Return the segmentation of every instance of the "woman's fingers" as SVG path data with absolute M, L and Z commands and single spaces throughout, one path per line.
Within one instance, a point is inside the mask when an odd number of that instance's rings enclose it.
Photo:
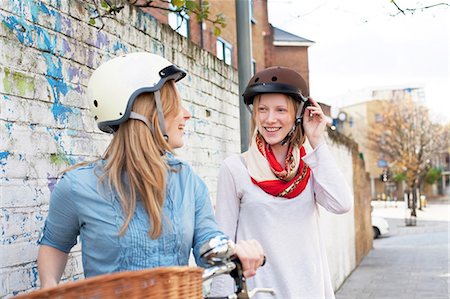
M 308 98 L 311 105 L 311 106 L 308 107 L 314 106 L 312 107 L 320 107 L 320 106 L 317 101 L 316 101 L 312 98 L 310 97 Z
M 241 263 L 243 268 L 244 276 L 249 277 L 253 276 L 256 273 L 252 273 L 255 271 L 254 270 L 251 265 L 250 257 L 249 256 L 251 253 L 248 252 L 248 246 L 243 242 L 239 241 L 237 245 L 236 246 L 236 254 L 238 257 Z
M 311 117 L 315 115 L 320 115 L 320 116 L 324 115 L 324 114 L 320 106 L 319 107 L 313 106 L 309 106 L 305 109 L 307 109 L 308 116 Z
M 256 269 L 261 266 L 264 260 L 264 253 L 262 247 L 258 241 L 254 240 L 248 240 L 244 241 L 239 241 L 236 245 L 235 253 L 238 257 L 241 262 L 243 268 L 244 276 L 248 278 L 254 276 L 256 273 Z
M 324 142 L 323 133 L 324 135 L 324 129 L 326 125 L 326 118 L 324 113 L 321 107 L 317 102 L 310 98 L 310 106 L 306 107 L 305 116 L 303 119 L 303 124 L 304 132 L 309 142 L 314 149 L 320 144 Z

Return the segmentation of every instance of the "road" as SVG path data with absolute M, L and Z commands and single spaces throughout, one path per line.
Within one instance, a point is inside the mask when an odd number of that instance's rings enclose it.
M 405 299 L 417 298 L 424 299 L 437 299 L 450 298 L 449 285 L 450 285 L 449 238 L 450 210 L 449 197 L 429 201 L 422 211 L 418 211 L 416 226 L 405 226 L 405 220 L 406 210 L 403 203 L 393 204 L 395 203 L 374 202 L 373 214 L 384 217 L 390 225 L 390 232 L 389 236 L 374 240 L 374 247 L 336 293 L 336 299 L 364 298 Z

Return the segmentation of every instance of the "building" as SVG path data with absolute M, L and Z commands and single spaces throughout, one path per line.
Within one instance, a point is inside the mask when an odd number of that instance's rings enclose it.
M 360 155 L 364 158 L 366 170 L 370 174 L 371 188 L 371 195 L 372 199 L 384 199 L 389 198 L 402 200 L 402 194 L 404 189 L 404 185 L 391 180 L 388 174 L 389 168 L 389 162 L 383 154 L 370 149 L 369 142 L 368 129 L 383 122 L 383 116 L 381 112 L 382 102 L 388 100 L 402 100 L 411 99 L 419 104 L 423 104 L 425 100 L 425 95 L 424 88 L 420 87 L 400 87 L 398 88 L 385 88 L 375 89 L 368 93 L 366 89 L 363 94 L 360 90 L 354 93 L 360 98 L 365 100 L 359 102 L 357 101 L 352 104 L 345 105 L 341 108 L 337 118 L 335 119 L 334 124 L 339 132 L 354 139 L 359 145 Z M 356 100 L 350 94 L 349 98 Z M 364 94 L 371 96 L 361 96 Z
M 385 186 L 379 179 L 387 163 L 380 154 L 370 149 L 368 135 L 368 128 L 372 126 L 376 123 L 382 121 L 382 117 L 378 113 L 380 105 L 381 105 L 380 100 L 365 101 L 367 102 L 358 103 L 341 108 L 336 125 L 338 131 L 349 137 L 350 137 L 358 143 L 360 154 L 363 158 L 365 162 L 365 170 L 370 174 L 371 195 L 372 199 L 380 197 L 382 193 L 386 193 Z
M 309 87 L 308 48 L 315 42 L 295 35 L 272 26 L 268 21 L 267 0 L 253 0 L 249 2 L 251 6 L 250 11 L 251 17 L 253 72 L 257 72 L 267 67 L 278 65 L 289 67 L 299 72 L 305 79 Z M 194 14 L 190 16 L 185 15 L 181 16 L 164 10 L 152 8 L 142 8 L 147 12 L 153 16 L 160 22 L 164 24 L 168 24 L 176 31 L 189 39 L 197 45 L 213 54 L 226 63 L 237 69 L 237 41 L 236 12 L 235 1 L 210 0 L 210 18 L 214 18 L 215 15 L 221 13 L 225 16 L 227 25 L 222 30 L 220 36 L 215 36 L 213 24 L 208 21 L 198 22 Z M 169 8 L 169 4 L 162 1 L 159 5 Z M 197 0 L 200 4 L 203 0 Z
M 270 25 L 270 32 L 267 37 L 265 64 L 267 66 L 279 65 L 291 68 L 295 70 L 303 76 L 309 87 L 309 76 L 308 53 L 308 47 L 312 46 L 314 42 L 310 40 L 300 37 Z

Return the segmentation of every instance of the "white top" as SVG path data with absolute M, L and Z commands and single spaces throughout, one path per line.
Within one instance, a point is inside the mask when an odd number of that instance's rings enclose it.
M 308 184 L 301 194 L 293 199 L 279 198 L 266 193 L 251 181 L 243 158 L 239 155 L 232 155 L 224 161 L 219 174 L 217 197 L 216 215 L 219 225 L 227 235 L 236 242 L 243 239 L 256 239 L 261 243 L 267 258 L 266 265 L 258 269 L 256 276 L 247 280 L 249 291 L 256 287 L 275 289 L 277 295 L 262 294 L 253 298 L 289 299 L 300 298 L 335 298 L 331 283 L 326 253 L 321 237 L 318 219 L 318 203 L 331 213 L 342 214 L 352 209 L 353 201 L 352 193 L 329 151 L 328 146 L 324 143 L 302 158 L 312 170 Z M 233 284 L 230 276 L 220 276 L 213 281 L 211 296 L 230 295 L 233 291 Z

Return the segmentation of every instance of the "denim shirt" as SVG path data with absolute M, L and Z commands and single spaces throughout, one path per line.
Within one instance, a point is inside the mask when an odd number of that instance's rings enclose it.
M 105 164 L 103 160 L 77 168 L 66 173 L 52 192 L 49 209 L 42 236 L 38 243 L 47 245 L 68 253 L 77 242 L 77 238 L 79 234 L 82 248 L 82 257 L 85 277 L 120 271 L 134 270 L 164 266 L 188 265 L 191 248 L 198 265 L 205 266 L 199 257 L 200 247 L 211 238 L 223 234 L 217 226 L 206 186 L 187 163 L 180 161 L 171 154 L 166 154 L 166 162 L 176 171 L 169 171 L 167 178 L 166 195 L 163 208 L 163 230 L 160 236 L 154 240 L 148 235 L 150 226 L 149 219 L 141 200 L 137 200 L 135 212 L 124 235 L 120 237 L 119 232 L 125 219 L 118 196 L 103 184 L 99 183 L 99 177 Z

